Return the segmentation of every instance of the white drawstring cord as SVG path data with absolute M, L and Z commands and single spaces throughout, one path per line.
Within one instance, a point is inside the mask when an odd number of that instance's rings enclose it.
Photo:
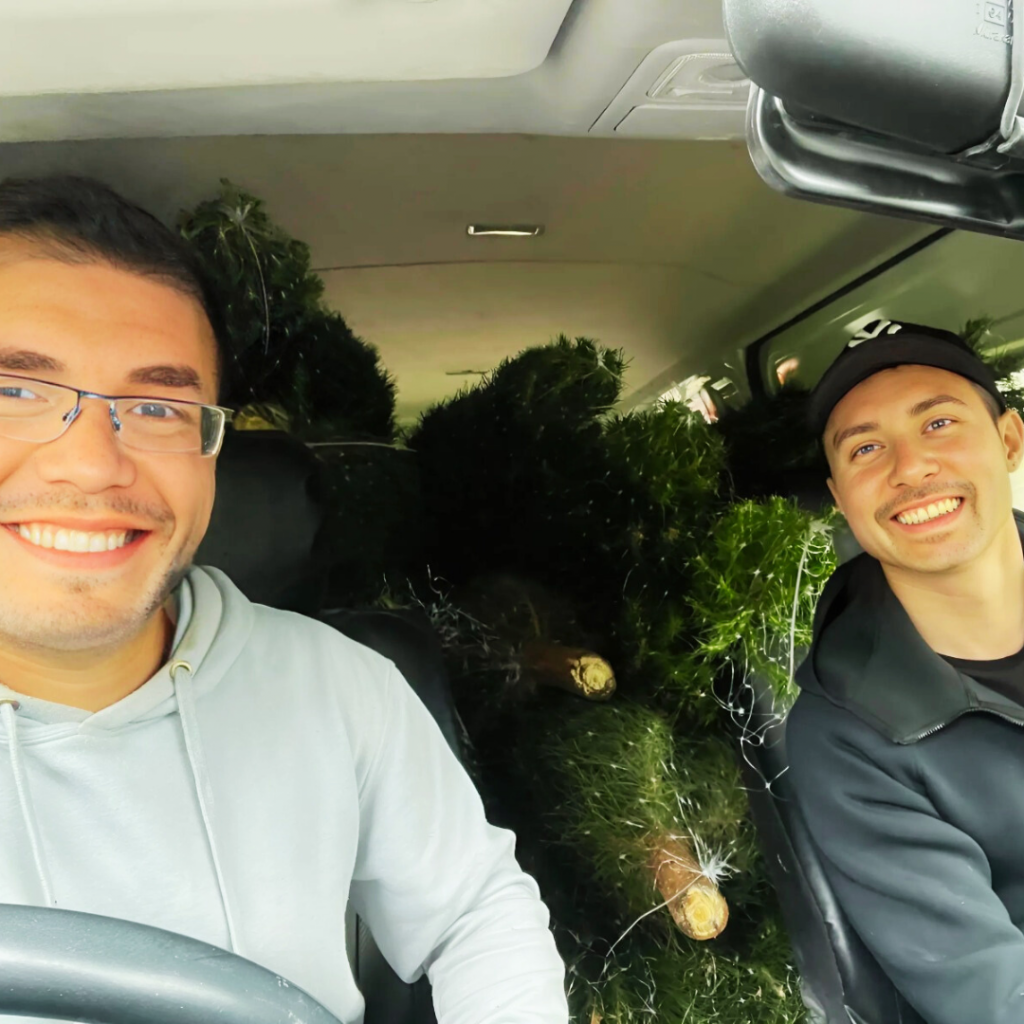
M 189 684 L 180 685 L 176 673 L 182 670 L 188 674 L 190 684 L 193 670 L 190 663 L 182 659 L 170 662 L 169 671 L 177 702 L 187 754 L 208 842 L 229 937 L 231 952 L 239 953 L 239 944 L 227 894 L 227 890 L 213 831 L 213 798 L 206 784 L 206 767 L 196 719 L 194 695 Z
M 0 698 L 0 711 L 7 734 L 11 767 L 22 815 L 45 904 L 52 907 L 56 905 L 40 842 L 35 818 L 22 765 L 18 736 L 16 711 L 20 708 L 19 702 L 11 698 Z

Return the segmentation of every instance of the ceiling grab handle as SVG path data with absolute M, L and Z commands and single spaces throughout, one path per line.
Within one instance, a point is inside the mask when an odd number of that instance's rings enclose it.
M 1009 24 L 1011 32 L 1011 64 L 1010 87 L 1000 124 L 1000 132 L 1004 140 L 998 147 L 999 152 L 1018 153 L 1020 144 L 1024 138 L 1024 120 L 1021 116 L 1021 106 L 1024 99 L 1024 30 L 1018 31 L 1018 16 L 1024 17 L 1024 0 L 1009 0 L 1010 6 Z
M 970 147 L 957 155 L 957 160 L 968 161 L 993 152 L 1019 158 L 1024 155 L 1024 118 L 1021 111 L 1024 104 L 1024 31 L 1016 32 L 1017 16 L 1024 17 L 1024 0 L 1006 0 L 1008 13 L 1007 22 L 1011 49 L 1008 93 L 1003 108 L 998 129 L 982 143 Z

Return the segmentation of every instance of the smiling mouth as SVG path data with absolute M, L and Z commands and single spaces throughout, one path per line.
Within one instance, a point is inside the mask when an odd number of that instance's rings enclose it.
M 57 550 L 81 553 L 98 553 L 116 550 L 125 547 L 146 531 L 126 530 L 83 531 L 58 527 L 45 523 L 23 523 L 21 524 L 6 524 L 9 530 L 35 546 Z
M 891 518 L 904 525 L 917 525 L 938 519 L 953 513 L 963 504 L 963 498 L 958 497 L 944 499 L 940 501 L 920 506 L 906 511 Z

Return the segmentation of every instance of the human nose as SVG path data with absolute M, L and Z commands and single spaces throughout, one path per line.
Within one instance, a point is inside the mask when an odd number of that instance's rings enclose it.
M 36 454 L 36 463 L 39 474 L 45 482 L 70 484 L 85 493 L 99 493 L 109 488 L 128 486 L 134 482 L 136 474 L 135 463 L 118 440 L 111 416 L 110 405 L 107 401 L 83 398 L 64 433 L 54 440 L 40 445 Z
M 936 458 L 913 439 L 898 439 L 891 444 L 892 460 L 890 475 L 890 484 L 895 487 L 904 486 L 918 486 L 939 472 L 940 467 Z

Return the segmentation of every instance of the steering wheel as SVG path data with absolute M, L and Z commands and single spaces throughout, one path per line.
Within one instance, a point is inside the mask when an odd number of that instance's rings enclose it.
M 117 919 L 67 910 L 0 904 L 0 1014 L 50 1018 L 93 1024 L 303 1024 L 342 1024 L 338 1019 L 313 998 L 278 975 L 246 959 L 209 944 L 157 928 Z

